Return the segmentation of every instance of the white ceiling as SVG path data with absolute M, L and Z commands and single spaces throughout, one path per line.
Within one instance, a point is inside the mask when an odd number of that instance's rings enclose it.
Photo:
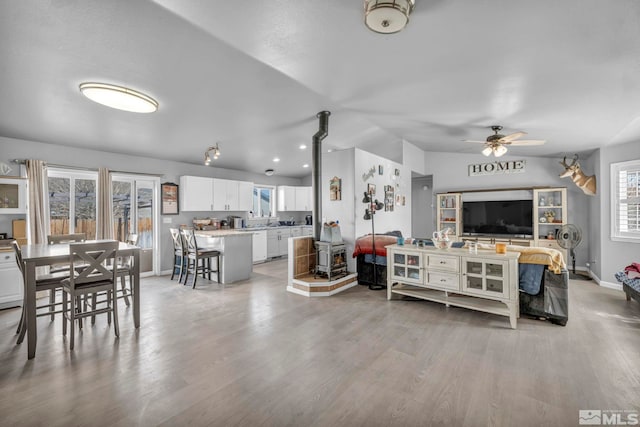
M 460 140 L 486 138 L 492 124 L 504 125 L 504 133 L 525 130 L 529 139 L 547 139 L 545 146 L 509 148 L 512 155 L 560 156 L 640 139 L 640 0 L 418 0 L 408 28 L 395 35 L 382 35 L 371 32 L 363 25 L 363 0 L 241 0 L 158 0 L 154 1 L 8 0 L 0 2 L 0 135 L 3 136 L 202 164 L 205 148 L 219 141 L 222 155 L 212 166 L 259 172 L 272 167 L 281 176 L 301 177 L 311 173 L 301 165 L 311 162 L 311 149 L 299 150 L 300 143 L 311 145 L 311 138 L 318 128 L 316 113 L 325 109 L 332 111 L 324 149 L 356 146 L 400 162 L 402 139 L 425 150 L 476 153 L 483 147 Z M 78 84 L 85 81 L 103 81 L 133 87 L 155 97 L 161 105 L 157 113 L 144 115 L 116 111 L 91 102 L 79 94 Z M 273 164 L 275 155 L 283 160 Z

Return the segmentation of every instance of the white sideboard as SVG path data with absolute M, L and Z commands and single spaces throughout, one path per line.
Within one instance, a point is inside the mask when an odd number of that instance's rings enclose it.
M 498 254 L 494 251 L 480 250 L 476 253 L 472 253 L 467 249 L 450 249 L 420 248 L 410 245 L 387 245 L 387 297 L 391 300 L 394 294 L 403 295 L 470 309 L 509 317 L 511 327 L 515 330 L 519 313 L 518 266 L 519 253 Z

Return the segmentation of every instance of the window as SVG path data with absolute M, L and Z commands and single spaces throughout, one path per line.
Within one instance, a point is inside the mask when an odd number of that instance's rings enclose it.
M 264 186 L 254 186 L 253 190 L 253 194 L 252 211 L 254 217 L 271 217 L 274 213 L 274 187 Z
M 97 173 L 72 171 L 60 169 L 49 169 L 48 175 L 50 230 L 50 234 L 86 233 L 87 239 L 95 239 L 96 233 L 96 201 Z
M 619 240 L 640 241 L 640 159 L 631 161 L 616 163 L 612 163 L 611 167 L 612 197 L 612 240 Z

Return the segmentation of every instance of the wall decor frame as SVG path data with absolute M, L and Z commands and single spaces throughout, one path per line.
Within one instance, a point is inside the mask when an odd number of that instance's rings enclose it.
M 376 185 L 374 184 L 368 184 L 367 187 L 367 193 L 373 196 L 375 196 L 376 192 Z
M 166 182 L 161 184 L 161 215 L 179 215 L 179 188 L 178 184 Z
M 334 177 L 330 179 L 330 183 L 329 187 L 330 193 L 330 200 L 333 201 L 337 201 L 341 200 L 341 180 L 339 177 L 335 176 Z

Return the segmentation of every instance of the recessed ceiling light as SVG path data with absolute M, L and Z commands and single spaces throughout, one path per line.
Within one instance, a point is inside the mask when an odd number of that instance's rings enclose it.
M 303 167 L 304 168 L 308 168 L 309 166 L 309 164 L 303 164 L 302 168 Z
M 298 147 L 302 150 L 303 150 L 307 148 L 308 147 L 304 144 L 302 144 Z
M 79 85 L 80 91 L 88 98 L 93 101 L 109 107 L 130 112 L 143 113 L 151 113 L 157 111 L 159 105 L 157 101 L 149 96 L 133 89 L 115 85 L 103 83 L 87 82 Z
M 274 159 L 273 157 L 273 162 L 279 162 L 280 160 L 280 158 L 276 157 Z
M 327 152 L 329 153 L 333 151 L 333 149 L 328 149 Z

